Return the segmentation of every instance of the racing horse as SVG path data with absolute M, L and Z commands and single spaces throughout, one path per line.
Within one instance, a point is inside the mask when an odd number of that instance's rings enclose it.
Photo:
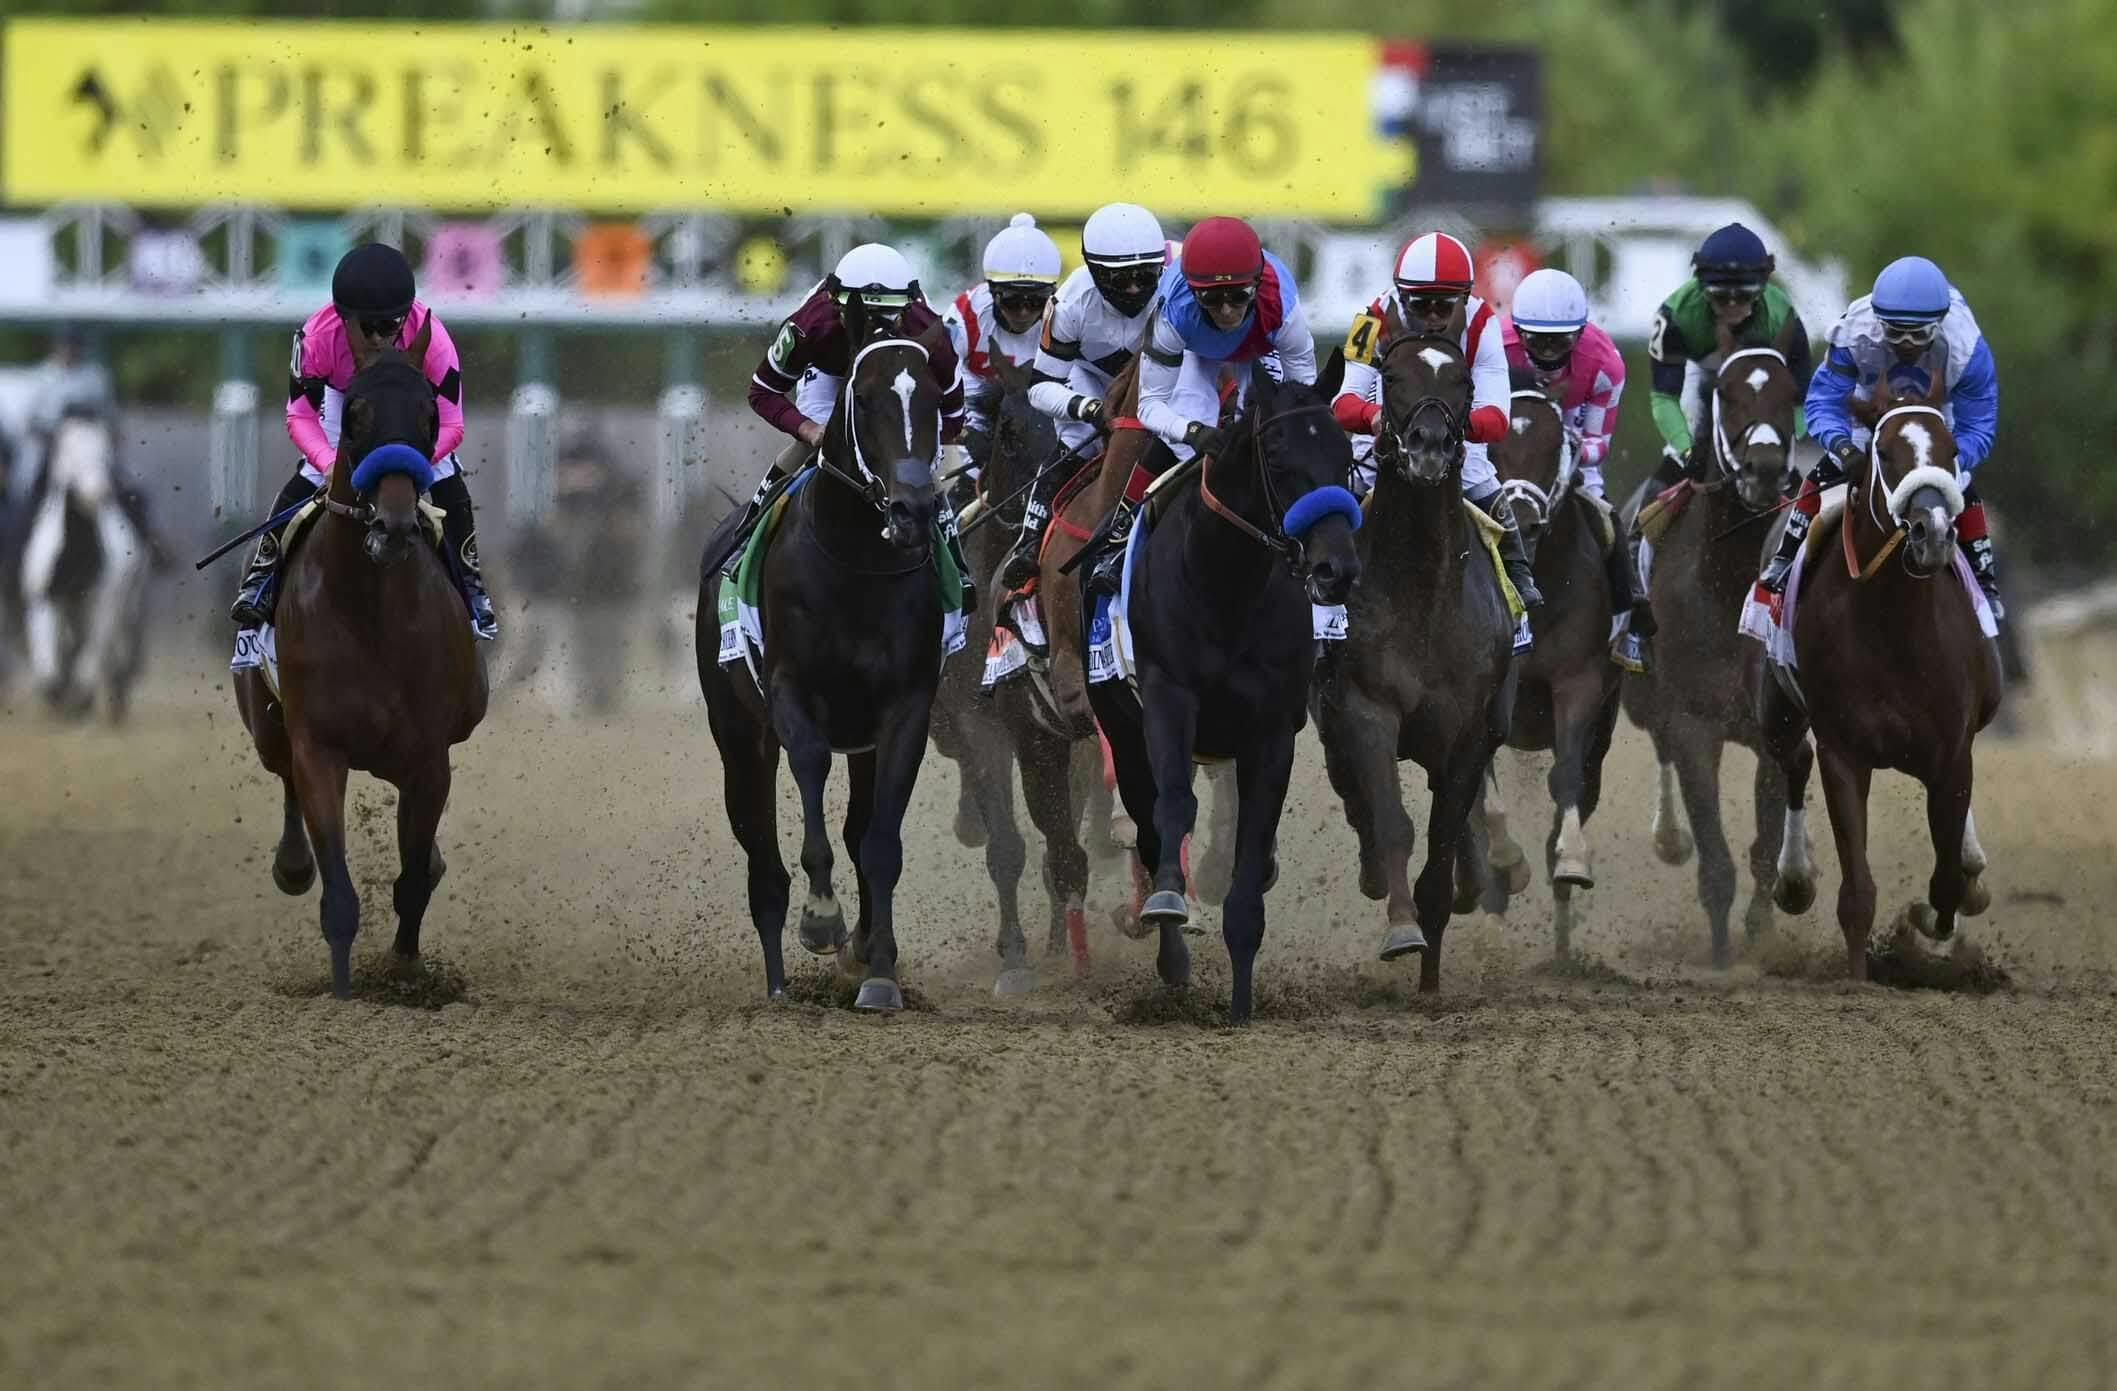
M 102 412 L 72 407 L 55 423 L 41 452 L 45 462 L 27 504 L 27 529 L 14 576 L 27 654 L 38 691 L 51 709 L 68 717 L 86 716 L 101 696 L 111 722 L 121 722 L 128 713 L 131 691 L 143 664 L 146 581 L 156 549 L 142 498 L 123 478 L 117 464 L 114 426 Z
M 287 894 L 303 894 L 322 868 L 320 923 L 330 952 L 333 994 L 350 995 L 350 950 L 359 929 L 360 905 L 345 855 L 344 798 L 349 770 L 364 771 L 396 787 L 400 870 L 391 895 L 398 922 L 389 964 L 398 973 L 417 970 L 421 929 L 434 887 L 446 869 L 435 838 L 453 781 L 449 749 L 469 738 L 486 713 L 489 687 L 459 589 L 438 546 L 427 540 L 421 510 L 439 423 L 433 387 L 423 374 L 429 329 L 424 326 L 403 351 L 353 334 L 354 375 L 348 387 L 341 440 L 317 513 L 286 559 L 276 618 L 277 694 L 256 666 L 234 673 L 236 701 L 264 766 L 282 781 L 284 822 L 273 866 L 273 881 Z
M 1347 637 L 1322 660 L 1312 698 L 1328 774 L 1359 842 L 1361 892 L 1388 905 L 1381 960 L 1421 953 L 1420 991 L 1438 990 L 1442 944 L 1450 914 L 1475 908 L 1486 877 L 1483 818 L 1472 816 L 1494 753 L 1504 740 L 1513 696 L 1513 620 L 1491 556 L 1461 497 L 1463 449 L 1472 388 L 1459 321 L 1435 338 L 1399 329 L 1388 338 L 1380 360 L 1384 414 L 1376 438 L 1376 478 L 1360 547 L 1366 579 L 1349 606 Z M 1425 863 L 1415 885 L 1407 881 L 1415 830 L 1402 802 L 1397 764 L 1408 758 L 1425 769 L 1431 794 Z
M 801 861 L 809 885 L 798 940 L 815 955 L 837 954 L 844 968 L 865 971 L 854 1002 L 859 1009 L 894 1011 L 903 1008 L 892 898 L 903 868 L 902 822 L 920 770 L 941 670 L 942 620 L 935 571 L 935 468 L 940 447 L 940 403 L 923 342 L 867 332 L 855 317 L 852 339 L 860 344 L 825 432 L 816 471 L 788 498 L 777 535 L 763 555 L 758 605 L 763 650 L 752 675 L 745 658 L 722 666 L 714 621 L 718 566 L 702 565 L 697 661 L 713 737 L 721 755 L 727 816 L 748 860 L 748 903 L 763 951 L 768 998 L 784 998 L 785 974 L 781 946 L 791 883 L 777 840 L 777 767 L 783 747 L 799 788 L 805 822 Z M 857 926 L 849 938 L 832 885 L 833 856 L 823 801 L 834 752 L 847 753 L 852 784 L 843 835 L 860 894 Z
M 1508 727 L 1508 746 L 1519 751 L 1550 751 L 1553 762 L 1547 783 L 1554 813 L 1544 849 L 1555 906 L 1553 929 L 1557 956 L 1570 953 L 1574 890 L 1594 887 L 1593 857 L 1584 830 L 1599 805 L 1603 766 L 1617 722 L 1622 669 L 1609 659 L 1610 589 L 1605 561 L 1606 547 L 1614 542 L 1608 510 L 1576 488 L 1576 442 L 1569 437 L 1558 405 L 1540 390 L 1524 386 L 1512 391 L 1510 434 L 1491 446 L 1493 461 L 1533 557 L 1536 581 L 1546 600 L 1535 616 L 1535 646 L 1516 661 L 1517 684 Z M 1520 859 L 1518 847 L 1508 856 L 1503 819 L 1489 815 L 1495 872 Z
M 1934 863 L 1925 901 L 1908 904 L 1903 921 L 1940 943 L 1952 938 L 1957 915 L 1976 916 L 1990 904 L 1972 811 L 1973 741 L 2000 706 L 2003 687 L 1998 651 L 1981 629 L 1971 579 L 1957 551 L 1956 527 L 1965 502 L 1955 469 L 1955 442 L 1941 409 L 1946 396 L 1945 373 L 1935 372 L 1927 395 L 1880 388 L 1853 409 L 1873 431 L 1867 470 L 1849 480 L 1834 537 L 1822 522 L 1812 531 L 1791 622 L 1796 670 L 1759 677 L 1756 699 L 1767 753 L 1787 779 L 1788 803 L 1775 889 L 1777 905 L 1789 913 L 1806 911 L 1817 891 L 1804 825 L 1807 782 L 1818 761 L 1843 877 L 1837 907 L 1852 979 L 1865 980 L 1877 893 L 1868 862 L 1867 804 L 1876 768 L 1905 772 L 1924 784 Z
M 1760 750 L 1752 681 L 1762 649 L 1738 636 L 1739 613 L 1757 575 L 1756 539 L 1792 479 L 1791 446 L 1802 389 L 1785 360 L 1791 342 L 1737 350 L 1724 328 L 1719 343 L 1724 358 L 1708 395 L 1707 444 L 1711 461 L 1706 482 L 1680 484 L 1657 508 L 1676 509 L 1657 539 L 1640 547 L 1651 562 L 1647 583 L 1659 627 L 1652 670 L 1625 678 L 1622 700 L 1626 715 L 1651 736 L 1660 770 L 1653 825 L 1656 853 L 1668 864 L 1682 864 L 1691 847 L 1672 806 L 1671 780 L 1679 786 L 1698 854 L 1698 899 L 1708 918 L 1713 963 L 1725 967 L 1732 959 L 1728 924 L 1735 891 L 1734 867 L 1720 816 L 1719 769 L 1724 744 Z M 1784 781 L 1771 761 L 1760 757 L 1753 779 L 1755 835 L 1748 852 L 1753 888 L 1743 916 L 1751 939 L 1768 926 L 1784 806 Z M 1627 526 L 1647 503 L 1642 485 L 1625 508 Z
M 1014 812 L 1013 769 L 1020 765 L 1025 803 L 1045 843 L 1043 878 L 1051 899 L 1047 954 L 1071 953 L 1077 972 L 1085 973 L 1089 963 L 1084 904 L 1089 860 L 1080 840 L 1076 772 L 1083 743 L 1042 714 L 1030 682 L 1013 681 L 988 695 L 981 689 L 982 667 L 974 660 L 959 660 L 945 669 L 933 708 L 932 737 L 935 749 L 958 764 L 962 784 L 957 819 L 957 838 L 972 847 L 982 842 L 1001 915 L 995 948 L 1002 962 L 994 993 L 1005 996 L 1027 993 L 1035 987 L 1017 902 L 1027 849 Z M 967 648 L 982 655 L 992 640 L 994 607 L 1005 597 L 997 593 L 996 574 L 1022 515 L 1015 494 L 1059 448 L 1054 423 L 1027 403 L 1027 373 L 995 356 L 1002 384 L 991 390 L 994 428 L 992 451 L 978 478 L 977 518 L 990 508 L 992 517 L 965 523 L 964 549 L 985 597 L 969 625 Z
M 1189 918 L 1181 848 L 1195 821 L 1194 758 L 1233 758 L 1238 801 L 1233 873 L 1222 909 L 1222 929 L 1233 967 L 1230 1016 L 1240 1024 L 1252 1014 L 1254 965 L 1265 927 L 1264 895 L 1277 875 L 1276 837 L 1316 659 L 1315 623 L 1310 604 L 1342 604 L 1361 572 L 1354 536 L 1361 510 L 1346 487 L 1352 463 L 1350 444 L 1329 411 L 1342 366 L 1335 361 L 1318 387 L 1278 382 L 1261 363 L 1251 366 L 1245 405 L 1221 454 L 1187 468 L 1158 519 L 1140 519 L 1124 597 L 1137 684 L 1137 698 L 1124 680 L 1091 684 L 1087 695 L 1112 750 L 1122 800 L 1137 826 L 1137 852 L 1152 881 L 1140 920 L 1159 931 L 1158 974 L 1171 987 L 1189 983 Z

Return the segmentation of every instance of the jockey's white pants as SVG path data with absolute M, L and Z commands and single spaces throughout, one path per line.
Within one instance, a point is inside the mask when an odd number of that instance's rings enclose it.
M 96 512 L 95 527 L 104 562 L 91 601 L 89 624 L 72 679 L 79 688 L 90 691 L 99 685 L 143 593 L 146 568 L 145 547 L 141 538 L 114 498 L 106 498 Z M 48 592 L 65 543 L 67 501 L 64 492 L 48 493 L 34 520 L 24 549 L 21 574 L 27 644 L 35 680 L 47 687 L 58 680 L 58 614 Z

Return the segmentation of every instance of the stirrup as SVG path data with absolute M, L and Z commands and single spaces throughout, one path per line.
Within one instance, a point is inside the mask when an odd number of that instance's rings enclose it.
M 1637 632 L 1628 626 L 1618 633 L 1610 645 L 1610 660 L 1624 670 L 1636 674 L 1645 674 L 1648 669 L 1647 657 L 1643 640 Z

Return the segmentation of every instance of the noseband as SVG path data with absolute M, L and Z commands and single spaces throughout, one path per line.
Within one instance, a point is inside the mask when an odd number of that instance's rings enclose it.
M 1259 419 L 1251 428 L 1251 455 L 1272 520 L 1269 532 L 1246 519 L 1218 498 L 1210 489 L 1208 461 L 1201 463 L 1199 474 L 1200 498 L 1207 508 L 1244 534 L 1285 559 L 1290 572 L 1298 577 L 1305 576 L 1307 569 L 1304 546 L 1286 534 L 1285 519 L 1292 514 L 1281 503 L 1264 455 L 1263 436 L 1269 426 L 1296 417 L 1312 414 L 1331 414 L 1328 403 L 1309 403 Z
M 1572 432 L 1565 427 L 1563 413 L 1545 392 L 1533 389 L 1519 389 L 1511 392 L 1511 401 L 1533 400 L 1551 407 L 1560 423 L 1559 467 L 1549 491 L 1526 479 L 1506 479 L 1501 481 L 1501 490 L 1515 510 L 1520 528 L 1525 533 L 1540 532 L 1547 525 L 1568 496 L 1577 477 Z
M 1396 471 L 1407 481 L 1419 482 L 1406 471 L 1404 463 L 1409 453 L 1408 435 L 1421 416 L 1429 412 L 1439 412 L 1445 427 L 1447 452 L 1459 455 L 1463 447 L 1467 429 L 1467 405 L 1460 413 L 1446 398 L 1431 394 L 1417 398 L 1406 412 L 1401 428 L 1390 417 L 1386 402 L 1387 394 L 1386 364 L 1391 354 L 1406 346 L 1423 342 L 1446 343 L 1445 339 L 1407 335 L 1393 337 L 1382 353 L 1384 406 L 1382 428 L 1386 430 L 1397 453 Z
M 1944 412 L 1929 405 L 1911 404 L 1890 408 L 1876 421 L 1870 437 L 1867 478 L 1861 490 L 1868 515 L 1876 530 L 1887 535 L 1887 541 L 1864 567 L 1858 562 L 1849 524 L 1841 526 L 1848 571 L 1858 581 L 1870 580 L 1907 537 L 1908 527 L 1902 515 L 1915 492 L 1930 486 L 1941 492 L 1950 505 L 1950 520 L 1960 516 L 1966 503 L 1954 475 L 1933 464 L 1917 464 L 1891 487 L 1883 475 L 1880 445 L 1884 427 L 1893 419 L 1906 416 L 1931 416 L 1947 430 Z M 1907 573 L 1926 578 L 1910 567 L 1908 552 L 1904 560 Z M 1877 508 L 1878 499 L 1887 516 Z

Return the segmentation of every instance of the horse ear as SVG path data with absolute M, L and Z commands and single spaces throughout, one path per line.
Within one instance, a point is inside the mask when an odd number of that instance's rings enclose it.
M 1855 396 L 1849 403 L 1849 411 L 1856 420 L 1870 428 L 1877 424 L 1880 418 L 1886 411 L 1891 388 L 1885 370 L 1874 384 L 1868 397 L 1864 399 Z
M 1446 330 L 1446 337 L 1449 342 L 1461 343 L 1466 332 L 1468 319 L 1467 298 L 1459 304 L 1449 320 Z
M 1776 336 L 1773 346 L 1778 353 L 1790 363 L 1794 357 L 1796 348 L 1800 345 L 1795 341 L 1797 332 L 1806 333 L 1797 315 L 1789 314 Z M 1805 391 L 1806 383 L 1802 384 Z
M 857 294 L 848 297 L 841 310 L 849 341 L 857 353 L 858 348 L 865 343 L 867 328 L 867 314 L 864 300 Z
M 1277 388 L 1277 381 L 1265 367 L 1260 359 L 1252 362 L 1250 369 L 1247 395 L 1252 403 L 1260 401 Z
M 1326 402 L 1334 400 L 1339 393 L 1343 381 L 1345 364 L 1342 346 L 1335 346 L 1315 384 L 1315 389 Z
M 1737 346 L 1732 326 L 1716 318 L 1714 325 L 1716 349 L 1723 360 L 1737 350 Z
M 419 330 L 406 350 L 412 363 L 423 368 L 431 342 L 433 329 L 433 314 L 429 311 Z
M 377 349 L 370 343 L 364 330 L 353 322 L 347 322 L 344 326 L 348 348 L 357 373 L 366 369 L 377 355 Z
M 1930 407 L 1937 408 L 1944 406 L 1948 397 L 1947 366 L 1947 351 L 1945 338 L 1940 338 L 1936 340 L 1938 352 L 1930 371 L 1928 386 L 1924 398 L 1924 404 Z

